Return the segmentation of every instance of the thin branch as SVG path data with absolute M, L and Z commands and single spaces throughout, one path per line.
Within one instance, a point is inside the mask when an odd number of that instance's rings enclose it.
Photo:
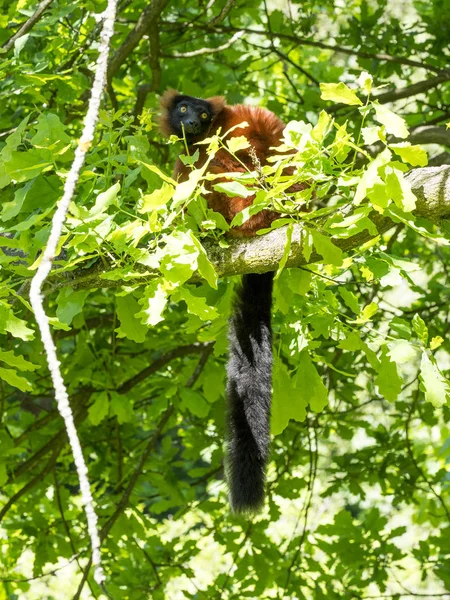
M 136 124 L 142 111 L 147 95 L 152 92 L 159 92 L 161 87 L 160 45 L 159 27 L 157 19 L 154 19 L 149 26 L 148 34 L 150 47 L 149 60 L 149 64 L 152 76 L 151 83 L 142 85 L 138 89 L 136 101 L 133 113 Z
M 85 157 L 93 141 L 102 96 L 105 84 L 110 40 L 113 34 L 117 0 L 108 0 L 108 4 L 103 16 L 104 20 L 100 40 L 100 46 L 92 91 L 82 135 L 75 153 L 75 157 L 65 183 L 63 196 L 53 217 L 50 235 L 39 266 L 30 286 L 30 300 L 42 338 L 52 379 L 59 411 L 64 420 L 78 474 L 82 499 L 86 514 L 89 535 L 91 540 L 93 563 L 95 567 L 94 578 L 100 586 L 105 579 L 101 565 L 100 541 L 97 529 L 97 516 L 94 509 L 90 486 L 87 476 L 87 469 L 75 425 L 66 387 L 61 374 L 60 366 L 51 332 L 48 318 L 43 307 L 42 287 L 52 268 L 52 262 L 57 253 L 57 248 L 64 224 L 69 205 L 72 200 Z
M 272 46 L 272 51 L 284 61 L 288 63 L 303 74 L 308 79 L 317 87 L 320 87 L 320 82 L 312 75 L 302 67 L 291 59 L 285 54 L 276 48 Z
M 235 2 L 235 0 L 226 0 L 226 2 L 221 11 L 217 16 L 212 19 L 209 25 L 210 28 L 214 27 L 219 24 L 224 20 L 231 10 L 232 7 Z
M 0 523 L 4 517 L 12 506 L 25 494 L 36 485 L 42 482 L 53 467 L 59 454 L 59 448 L 56 448 L 45 466 L 36 476 L 31 479 L 10 498 L 2 508 L 0 511 Z
M 161 55 L 166 58 L 190 58 L 196 56 L 207 54 L 211 54 L 220 52 L 232 46 L 235 41 L 236 41 L 244 35 L 244 31 L 237 31 L 232 37 L 229 41 L 222 45 L 214 48 L 203 48 L 189 52 L 183 53 L 179 53 L 177 52 L 170 55 L 166 54 Z
M 186 382 L 185 387 L 189 388 L 193 386 L 201 374 L 214 347 L 213 343 L 209 343 L 203 348 L 202 354 L 194 371 L 188 381 Z
M 202 353 L 211 344 L 194 343 L 188 345 L 182 346 L 174 349 L 166 353 L 152 363 L 136 375 L 124 382 L 118 389 L 118 393 L 123 394 L 127 393 L 131 389 L 150 375 L 157 371 L 166 364 L 173 361 L 175 358 L 179 358 L 194 353 Z
M 36 24 L 43 14 L 48 7 L 52 4 L 53 0 L 43 0 L 38 6 L 35 12 L 20 28 L 11 38 L 4 43 L 2 47 L 3 47 L 7 53 L 14 45 L 15 41 L 27 33 Z
M 349 55 L 355 55 L 363 58 L 367 58 L 396 63 L 425 69 L 431 72 L 441 73 L 445 70 L 422 61 L 409 59 L 409 58 L 393 56 L 386 53 L 372 53 L 336 45 L 329 44 L 322 42 L 284 33 L 274 32 L 272 36 L 281 40 L 286 40 L 294 42 L 298 45 L 310 46 L 328 50 Z M 239 28 L 246 33 L 269 37 L 267 31 L 248 28 Z M 237 28 L 226 26 L 222 26 L 216 31 L 236 31 Z

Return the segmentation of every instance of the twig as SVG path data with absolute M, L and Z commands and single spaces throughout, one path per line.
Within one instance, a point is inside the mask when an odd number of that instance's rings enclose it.
M 115 511 L 101 529 L 100 538 L 103 542 L 116 521 L 127 505 L 131 494 L 141 473 L 145 463 L 150 453 L 162 432 L 162 430 L 174 411 L 174 407 L 171 403 L 161 418 L 155 431 L 149 440 L 145 449 L 121 498 L 116 507 Z M 88 576 L 93 561 L 91 556 L 87 564 L 78 588 L 72 600 L 78 600 Z
M 223 21 L 229 13 L 232 7 L 235 2 L 235 0 L 227 0 L 224 6 L 221 11 L 217 16 L 213 18 L 209 25 L 209 27 L 214 27 Z
M 367 58 L 407 65 L 428 70 L 439 74 L 445 72 L 444 69 L 429 64 L 422 61 L 401 57 L 393 56 L 386 53 L 372 53 L 322 42 L 300 37 L 293 35 L 276 32 L 271 35 L 281 40 L 286 40 L 294 42 L 298 45 L 302 45 L 315 47 L 349 55 L 355 55 L 363 58 Z M 249 28 L 238 28 L 246 33 L 268 37 L 268 31 Z M 237 28 L 228 26 L 222 26 L 216 31 L 236 31 Z
M 93 141 L 102 96 L 105 85 L 110 40 L 113 34 L 117 0 L 108 0 L 108 5 L 103 15 L 104 19 L 94 81 L 82 135 L 75 153 L 75 157 L 65 183 L 63 196 L 53 217 L 50 235 L 39 266 L 30 286 L 30 300 L 42 338 L 52 379 L 59 411 L 64 420 L 78 474 L 83 504 L 85 509 L 92 549 L 92 560 L 95 567 L 94 578 L 100 586 L 105 579 L 101 564 L 100 541 L 97 529 L 97 516 L 94 509 L 90 486 L 87 476 L 87 469 L 75 425 L 66 387 L 63 380 L 54 342 L 51 335 L 49 321 L 43 307 L 42 287 L 52 268 L 52 262 L 57 253 L 57 247 L 63 229 L 67 211 L 75 192 L 75 188 L 87 153 Z
M 190 58 L 196 56 L 207 54 L 211 54 L 220 52 L 228 48 L 236 41 L 244 35 L 244 31 L 237 31 L 232 37 L 229 41 L 222 45 L 215 48 L 203 48 L 189 52 L 183 53 L 164 54 L 162 55 L 166 58 Z
M 38 6 L 35 12 L 20 28 L 9 40 L 4 43 L 2 47 L 3 47 L 7 53 L 14 45 L 15 41 L 27 33 L 35 24 L 41 17 L 44 12 L 53 1 L 54 0 L 43 0 Z

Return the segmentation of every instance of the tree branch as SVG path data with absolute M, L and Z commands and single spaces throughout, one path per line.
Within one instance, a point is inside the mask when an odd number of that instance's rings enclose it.
M 189 52 L 184 53 L 180 53 L 176 52 L 172 54 L 162 54 L 166 58 L 189 58 L 200 55 L 217 53 L 229 48 L 233 43 L 243 36 L 244 32 L 242 31 L 238 31 L 231 37 L 229 41 L 220 46 L 212 48 L 202 48 Z
M 209 26 L 214 27 L 223 21 L 229 13 L 232 7 L 235 2 L 235 0 L 227 0 L 224 6 L 221 11 L 217 16 L 213 18 Z
M 404 57 L 393 56 L 385 53 L 372 53 L 354 49 L 355 48 L 347 48 L 297 36 L 295 35 L 276 32 L 270 33 L 264 30 L 260 30 L 249 28 L 241 28 L 244 32 L 252 34 L 259 35 L 266 37 L 272 37 L 293 42 L 299 45 L 310 46 L 328 50 L 349 55 L 358 56 L 362 58 L 367 58 L 396 63 L 425 69 L 431 72 L 440 73 L 446 72 L 443 69 L 426 63 L 422 61 L 409 59 Z M 228 26 L 220 26 L 220 31 L 237 31 L 237 28 Z
M 14 45 L 15 41 L 27 33 L 36 23 L 41 17 L 45 11 L 51 4 L 54 0 L 43 0 L 38 6 L 35 12 L 20 28 L 8 41 L 4 43 L 2 47 L 3 47 L 7 53 Z
M 122 64 L 132 52 L 139 43 L 142 38 L 149 30 L 154 23 L 156 23 L 160 15 L 168 3 L 168 0 L 153 0 L 142 13 L 133 29 L 129 34 L 126 39 L 113 56 L 110 62 L 108 70 L 108 81 L 110 82 L 119 69 Z
M 450 129 L 438 126 L 421 126 L 411 130 L 408 140 L 411 144 L 438 144 L 444 146 L 450 147 Z M 363 147 L 371 156 L 375 156 L 381 152 L 385 146 L 381 141 Z M 395 143 L 405 141 L 393 136 L 388 136 L 388 143 Z M 430 161 L 429 166 L 438 166 L 449 163 L 441 162 L 434 164 Z M 450 158 L 450 154 L 444 153 L 446 155 Z M 361 158 L 364 159 L 364 158 L 361 154 Z
M 249 273 L 259 273 L 276 270 L 284 254 L 286 241 L 286 226 L 272 231 L 265 235 L 248 238 L 229 238 L 229 246 L 225 248 L 220 247 L 215 240 L 206 240 L 203 245 L 219 276 L 224 277 Z M 450 166 L 415 169 L 408 174 L 407 178 L 417 199 L 417 205 L 414 214 L 436 222 L 450 217 Z M 69 286 L 76 290 L 97 288 L 118 287 L 123 285 L 123 280 L 109 280 L 101 277 L 110 270 L 99 263 L 89 271 L 82 274 L 79 278 L 54 280 L 50 292 Z M 304 230 L 301 224 L 296 224 L 293 229 L 291 247 L 286 267 L 296 267 L 320 261 L 322 257 L 314 252 L 307 262 L 303 254 Z M 337 240 L 333 242 L 344 251 L 350 251 L 373 239 L 373 235 L 366 230 L 350 238 Z M 377 228 L 377 235 L 381 235 L 395 225 L 392 219 L 374 212 L 370 217 Z M 145 269 L 146 275 L 127 280 L 127 284 L 144 285 L 158 274 Z M 200 280 L 200 276 L 193 276 L 193 281 Z
M 393 90 L 379 95 L 372 98 L 373 100 L 377 100 L 382 104 L 417 95 L 418 94 L 423 93 L 437 86 L 442 83 L 450 80 L 450 71 L 442 72 L 436 76 L 414 84 L 405 87 L 397 90 Z

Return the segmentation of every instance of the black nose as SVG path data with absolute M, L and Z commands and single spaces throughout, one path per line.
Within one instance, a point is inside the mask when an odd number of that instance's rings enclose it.
M 185 130 L 189 133 L 193 134 L 195 133 L 199 133 L 200 129 L 200 123 L 196 120 L 194 119 L 190 119 L 185 122 Z

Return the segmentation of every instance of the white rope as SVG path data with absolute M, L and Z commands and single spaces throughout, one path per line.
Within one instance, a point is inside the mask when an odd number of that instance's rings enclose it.
M 43 307 L 42 286 L 51 270 L 53 261 L 64 224 L 69 205 L 73 197 L 82 166 L 93 139 L 106 78 L 110 39 L 113 34 L 117 0 L 108 0 L 108 5 L 102 16 L 104 20 L 100 38 L 100 45 L 94 80 L 83 130 L 70 171 L 65 182 L 63 196 L 53 217 L 50 235 L 39 266 L 30 286 L 30 300 L 41 335 L 54 388 L 59 412 L 64 420 L 79 479 L 82 500 L 85 510 L 92 549 L 92 562 L 94 566 L 94 579 L 100 585 L 105 579 L 101 564 L 99 532 L 97 526 L 97 520 L 88 478 L 88 472 L 75 426 L 67 392 L 61 373 L 55 345 L 52 338 L 48 319 Z

